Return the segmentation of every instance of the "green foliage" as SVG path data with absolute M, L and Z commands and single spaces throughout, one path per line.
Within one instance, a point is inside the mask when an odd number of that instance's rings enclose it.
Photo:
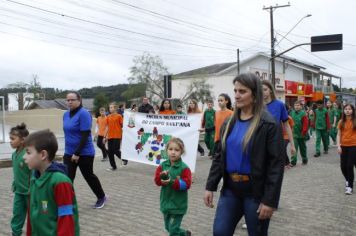
M 127 90 L 122 93 L 121 96 L 127 101 L 131 99 L 145 96 L 146 89 L 146 85 L 144 84 L 130 84 Z
M 94 106 L 93 111 L 95 114 L 99 114 L 99 110 L 102 106 L 103 107 L 107 108 L 109 103 L 109 100 L 104 93 L 100 93 L 96 95 L 94 99 Z

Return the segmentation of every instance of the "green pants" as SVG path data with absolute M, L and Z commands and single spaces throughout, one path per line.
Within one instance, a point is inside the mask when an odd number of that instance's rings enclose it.
M 337 128 L 336 127 L 332 127 L 329 132 L 329 134 L 335 144 L 336 141 L 337 133 Z
M 215 131 L 213 130 L 211 131 L 207 131 L 205 132 L 204 141 L 209 151 L 209 155 L 213 155 L 214 154 L 214 150 L 215 142 L 214 143 Z
M 297 161 L 298 152 L 298 148 L 300 150 L 300 154 L 302 158 L 303 163 L 307 162 L 308 161 L 306 152 L 307 152 L 306 146 L 306 142 L 305 138 L 294 138 L 294 143 L 296 151 L 294 155 L 291 158 L 291 163 L 292 165 L 296 165 Z
M 316 154 L 320 154 L 320 144 L 322 139 L 324 150 L 326 152 L 328 151 L 328 147 L 329 141 L 328 143 L 329 138 L 329 134 L 327 130 L 324 130 L 316 129 Z
M 15 193 L 14 197 L 13 206 L 13 216 L 11 220 L 12 235 L 15 236 L 21 236 L 22 234 L 22 229 L 26 218 L 28 203 L 28 195 L 26 195 Z
M 181 228 L 180 228 L 182 220 L 184 215 L 182 214 L 166 214 L 168 213 L 162 215 L 164 216 L 165 229 L 169 232 L 169 236 L 185 236 L 187 231 Z

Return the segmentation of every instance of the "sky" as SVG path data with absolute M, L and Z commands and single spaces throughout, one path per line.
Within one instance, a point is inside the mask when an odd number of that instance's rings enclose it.
M 270 17 L 268 11 L 261 9 L 265 6 L 285 5 L 289 1 L 248 0 L 86 0 L 0 0 L 0 88 L 19 81 L 29 83 L 36 74 L 42 86 L 63 89 L 76 89 L 95 86 L 105 86 L 128 82 L 133 58 L 147 52 L 161 57 L 165 66 L 174 74 L 213 64 L 236 61 L 236 49 L 240 48 L 242 60 L 258 52 L 270 52 Z M 356 0 L 290 0 L 290 7 L 277 8 L 274 12 L 274 24 L 276 39 L 276 51 L 280 52 L 297 44 L 309 42 L 311 36 L 331 34 L 343 34 L 343 50 L 311 53 L 310 46 L 304 46 L 293 50 L 285 55 L 326 67 L 326 72 L 342 77 L 342 86 L 356 88 L 356 33 L 352 25 L 355 19 Z M 282 37 L 295 26 L 293 30 L 284 38 Z M 313 15 L 303 19 L 308 14 Z

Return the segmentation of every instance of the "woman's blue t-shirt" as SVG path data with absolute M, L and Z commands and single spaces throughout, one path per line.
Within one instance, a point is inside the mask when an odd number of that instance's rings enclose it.
M 65 155 L 73 155 L 77 149 L 80 143 L 82 136 L 81 131 L 90 131 L 92 127 L 92 118 L 89 112 L 83 108 L 79 110 L 70 118 L 70 111 L 65 112 L 63 118 L 63 127 L 65 138 Z M 81 150 L 80 153 L 81 156 L 95 156 L 95 151 L 91 135 L 89 135 L 87 141 Z
M 236 173 L 243 174 L 247 175 L 251 173 L 250 150 L 250 145 L 248 145 L 247 149 L 244 153 L 243 144 L 244 138 L 248 129 L 250 125 L 250 119 L 245 121 L 239 120 L 234 125 L 233 129 L 229 135 L 226 142 L 226 171 L 229 173 Z
M 266 105 L 267 107 L 267 109 L 272 115 L 278 123 L 282 122 L 286 122 L 288 119 L 288 113 L 283 102 L 276 99 L 275 99 Z

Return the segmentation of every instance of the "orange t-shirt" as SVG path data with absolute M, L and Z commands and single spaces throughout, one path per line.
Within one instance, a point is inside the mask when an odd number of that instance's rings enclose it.
M 286 133 L 286 129 L 285 129 L 283 124 L 282 123 L 283 135 L 284 140 L 289 140 L 289 137 L 287 131 Z M 291 129 L 293 131 L 294 122 L 292 118 L 293 117 L 288 116 L 288 122 Z
M 122 137 L 122 131 L 123 119 L 121 115 L 119 114 L 111 114 L 107 116 L 107 122 L 108 128 L 107 139 L 121 139 Z
M 107 117 L 105 116 L 106 117 L 99 116 L 97 119 L 98 132 L 98 136 L 105 136 L 106 132 L 107 124 Z
M 222 125 L 226 119 L 227 118 L 233 114 L 233 111 L 227 109 L 223 111 L 216 111 L 215 114 L 215 136 L 214 140 L 215 142 L 219 141 L 220 137 L 220 129 Z
M 170 115 L 176 114 L 176 111 L 172 110 L 162 110 L 164 111 L 159 111 L 159 114 Z
M 341 128 L 341 119 L 338 124 L 338 128 L 340 131 L 340 142 L 341 146 L 356 146 L 356 130 L 353 129 L 353 124 L 352 120 L 348 119 L 347 119 L 345 123 L 344 128 Z

